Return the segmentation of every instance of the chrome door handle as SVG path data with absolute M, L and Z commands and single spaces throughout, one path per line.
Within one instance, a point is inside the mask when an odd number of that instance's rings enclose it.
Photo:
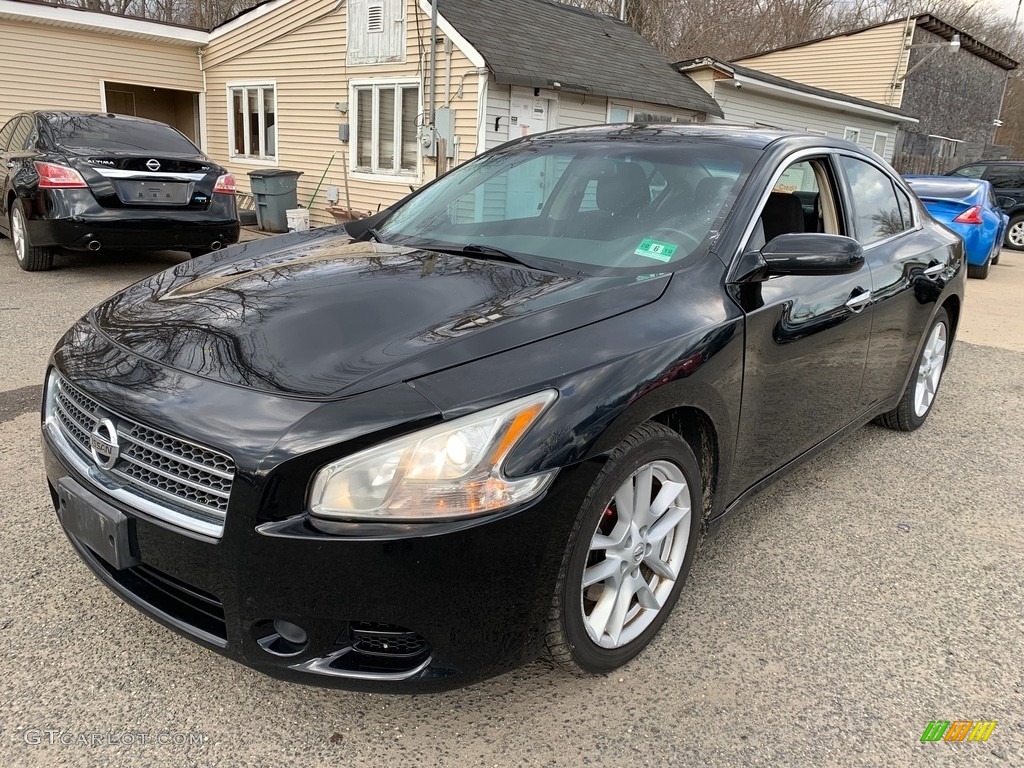
M 923 274 L 927 276 L 934 276 L 939 274 L 946 268 L 946 264 L 938 263 L 940 264 L 935 264 L 924 269 Z
M 871 291 L 865 291 L 863 292 L 851 297 L 846 303 L 847 307 L 855 312 L 861 312 L 871 300 Z

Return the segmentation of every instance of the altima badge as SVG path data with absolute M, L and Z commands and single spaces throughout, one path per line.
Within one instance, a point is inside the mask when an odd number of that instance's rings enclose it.
M 119 443 L 115 425 L 110 419 L 105 418 L 98 421 L 90 433 L 90 443 L 91 454 L 97 465 L 103 469 L 112 469 L 119 457 Z
M 150 170 L 155 172 L 159 170 L 161 166 L 160 162 L 155 159 L 151 159 L 146 162 L 146 167 Z

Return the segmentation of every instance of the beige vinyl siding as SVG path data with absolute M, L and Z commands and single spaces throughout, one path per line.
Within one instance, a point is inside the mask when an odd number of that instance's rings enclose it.
M 332 185 L 340 190 L 340 205 L 345 206 L 343 162 L 348 164 L 352 209 L 369 214 L 389 205 L 437 174 L 433 158 L 422 158 L 421 173 L 400 180 L 384 179 L 352 170 L 352 143 L 338 141 L 338 125 L 351 121 L 352 103 L 351 82 L 416 78 L 421 82 L 421 104 L 424 109 L 428 100 L 423 92 L 420 52 L 429 50 L 429 20 L 412 0 L 406 2 L 406 62 L 346 67 L 346 6 L 333 0 L 296 0 L 213 39 L 206 54 L 208 151 L 212 158 L 225 164 L 237 177 L 241 191 L 249 191 L 248 171 L 264 168 L 284 168 L 303 172 L 298 185 L 298 203 L 309 208 L 314 225 L 334 222 L 327 209 L 326 192 Z M 277 162 L 229 158 L 228 83 L 275 82 L 276 86 Z M 461 163 L 475 155 L 478 77 L 469 59 L 453 46 L 450 84 L 451 104 L 456 117 L 457 155 L 449 164 Z M 437 107 L 445 106 L 449 99 L 445 94 L 446 56 L 443 45 L 438 45 Z M 327 173 L 316 199 L 310 199 L 325 169 Z M 334 105 L 349 104 L 349 113 L 343 114 Z M 417 40 L 417 15 L 423 40 Z M 454 98 L 461 81 L 462 94 Z
M 859 144 L 871 150 L 876 132 L 889 134 L 884 159 L 891 160 L 893 154 L 897 123 L 825 107 L 818 107 L 805 103 L 781 99 L 778 94 L 758 93 L 748 86 L 737 90 L 730 81 L 718 83 L 714 95 L 725 115 L 724 119 L 710 118 L 710 122 L 724 122 L 745 125 L 764 125 L 783 129 L 820 131 L 837 138 L 843 138 L 847 127 L 860 130 Z
M 607 122 L 607 99 L 602 97 L 585 96 L 581 94 L 565 93 L 559 94 L 558 109 L 558 127 L 574 127 L 598 124 L 603 124 Z
M 546 90 L 541 94 L 556 96 L 551 99 L 554 117 L 552 122 L 559 128 L 578 127 L 608 123 L 608 98 L 566 92 L 554 93 Z M 510 120 L 512 87 L 495 83 L 492 77 L 487 89 L 486 130 L 486 148 L 491 149 L 519 135 L 510 132 Z M 614 103 L 630 107 L 637 111 L 648 111 L 663 114 L 673 114 L 683 122 L 696 113 L 647 103 L 615 99 Z M 496 119 L 499 125 L 495 130 Z
M 485 119 L 486 120 L 485 145 L 486 149 L 491 149 L 509 140 L 509 117 L 511 109 L 511 91 L 510 86 L 496 84 L 492 77 L 488 83 L 487 91 Z M 497 128 L 494 127 L 497 120 Z
M 195 46 L 172 44 L 35 23 L 4 19 L 0 23 L 4 65 L 0 78 L 0 125 L 19 111 L 42 109 L 96 111 L 102 108 L 102 82 L 107 81 L 197 92 L 203 89 L 202 76 L 198 66 Z
M 904 45 L 906 22 L 902 20 L 874 28 L 787 49 L 737 60 L 738 64 L 805 84 L 832 90 L 899 108 L 902 96 L 900 88 L 893 94 L 892 83 L 905 71 L 910 48 Z M 912 34 L 915 26 L 911 23 L 909 29 Z

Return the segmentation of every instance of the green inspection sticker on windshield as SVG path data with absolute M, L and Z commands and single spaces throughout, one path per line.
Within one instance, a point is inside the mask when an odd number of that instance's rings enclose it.
M 671 260 L 678 247 L 676 244 L 655 240 L 652 238 L 644 238 L 634 252 L 635 255 L 643 256 L 664 262 L 667 262 Z

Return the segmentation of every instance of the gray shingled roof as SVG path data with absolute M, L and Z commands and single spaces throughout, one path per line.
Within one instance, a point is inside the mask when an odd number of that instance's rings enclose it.
M 438 0 L 439 13 L 480 52 L 498 83 L 530 87 L 551 88 L 559 82 L 562 90 L 659 104 L 722 116 L 721 108 L 710 96 L 687 76 L 681 75 L 657 49 L 625 23 L 613 18 L 548 0 Z

